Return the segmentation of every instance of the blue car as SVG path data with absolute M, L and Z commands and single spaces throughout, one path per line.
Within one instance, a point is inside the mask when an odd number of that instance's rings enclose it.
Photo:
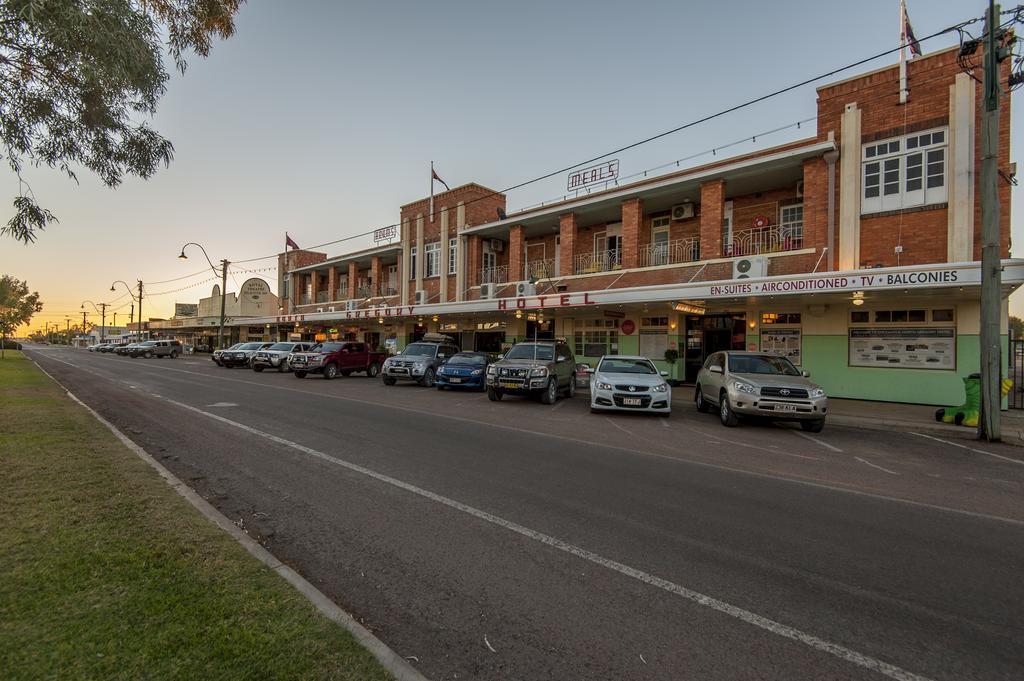
M 487 367 L 491 360 L 489 353 L 479 352 L 457 352 L 436 372 L 436 386 L 439 391 L 448 388 L 470 388 L 481 391 L 485 389 L 485 380 Z

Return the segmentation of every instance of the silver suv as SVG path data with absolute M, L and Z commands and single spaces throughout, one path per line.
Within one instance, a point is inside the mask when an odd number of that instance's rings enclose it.
M 534 341 L 517 343 L 497 362 L 488 366 L 486 380 L 488 398 L 492 401 L 501 400 L 504 394 L 539 395 L 544 404 L 554 404 L 560 393 L 574 398 L 576 386 L 576 362 L 568 345 L 561 341 Z
M 737 426 L 740 416 L 759 416 L 773 420 L 798 421 L 804 431 L 820 432 L 824 425 L 827 412 L 827 399 L 824 390 L 810 381 L 808 372 L 801 372 L 785 357 L 768 353 L 724 351 L 710 355 L 698 374 L 694 401 L 699 412 L 708 412 L 712 406 L 717 407 L 722 425 Z
M 261 372 L 265 369 L 275 369 L 279 372 L 289 371 L 288 356 L 294 352 L 306 352 L 312 347 L 313 343 L 299 342 L 279 342 L 256 352 L 250 360 L 250 366 L 256 372 Z
M 398 380 L 413 381 L 422 386 L 434 387 L 437 370 L 449 359 L 460 351 L 450 337 L 439 334 L 426 334 L 421 341 L 414 342 L 406 346 L 400 354 L 387 358 L 380 369 L 383 383 L 389 386 L 394 385 Z
M 147 358 L 158 357 L 166 357 L 175 358 L 182 354 L 183 349 L 181 343 L 176 340 L 152 340 L 140 343 L 135 347 L 129 353 L 132 358 L 141 357 Z

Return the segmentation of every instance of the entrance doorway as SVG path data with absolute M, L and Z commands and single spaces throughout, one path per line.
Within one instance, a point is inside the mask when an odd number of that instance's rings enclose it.
M 535 339 L 540 340 L 554 340 L 554 324 L 552 320 L 547 320 L 542 322 L 527 320 L 526 327 L 526 332 L 525 340 L 530 341 Z
M 474 350 L 479 352 L 500 353 L 502 350 L 502 346 L 505 336 L 505 331 L 493 331 L 485 332 L 479 331 L 475 333 L 473 346 Z
M 685 317 L 685 369 L 684 380 L 691 383 L 696 381 L 697 374 L 710 354 L 725 350 L 744 350 L 746 345 L 746 330 L 745 315 L 741 313 L 735 314 L 728 313 L 699 316 L 693 315 Z

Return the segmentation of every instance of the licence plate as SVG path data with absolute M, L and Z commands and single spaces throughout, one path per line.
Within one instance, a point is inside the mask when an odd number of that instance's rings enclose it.
M 626 406 L 639 406 L 642 404 L 642 400 L 639 398 L 623 398 L 623 404 Z
M 501 383 L 501 387 L 503 388 L 510 389 L 518 389 L 522 386 L 521 385 L 517 383 Z
M 454 377 L 449 379 L 450 382 L 454 384 L 462 383 L 463 379 Z
M 404 368 L 394 368 L 391 371 L 394 373 L 408 374 L 408 369 Z
M 783 412 L 796 412 L 796 405 L 790 404 L 776 404 L 774 407 L 774 411 Z

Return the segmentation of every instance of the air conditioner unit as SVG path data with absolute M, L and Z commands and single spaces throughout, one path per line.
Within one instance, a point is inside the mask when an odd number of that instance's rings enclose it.
M 336 311 L 334 306 L 331 306 L 327 308 L 328 313 L 329 312 L 333 312 L 332 313 Z
M 324 312 L 324 308 L 320 307 L 316 308 L 316 310 L 317 313 L 322 313 Z
M 495 239 L 491 239 L 490 246 L 492 252 L 497 253 L 502 253 L 504 249 L 504 244 L 501 240 Z
M 767 276 L 767 272 L 768 260 L 766 256 L 759 255 L 739 258 L 733 261 L 733 279 L 759 278 Z
M 693 202 L 685 202 L 674 206 L 671 208 L 671 218 L 673 221 L 677 221 L 694 218 L 695 213 L 695 207 Z
M 796 183 L 796 197 L 801 198 L 804 196 L 804 182 L 805 181 L 801 180 Z
M 519 297 L 532 296 L 536 295 L 536 285 L 528 281 L 516 282 L 516 296 Z
M 358 309 L 358 300 L 347 300 L 346 303 L 346 311 L 353 311 Z
M 415 305 L 422 305 L 426 304 L 427 300 L 427 292 L 424 290 L 415 290 Z
M 496 287 L 494 283 L 486 283 L 480 285 L 480 299 L 494 299 L 496 291 Z

